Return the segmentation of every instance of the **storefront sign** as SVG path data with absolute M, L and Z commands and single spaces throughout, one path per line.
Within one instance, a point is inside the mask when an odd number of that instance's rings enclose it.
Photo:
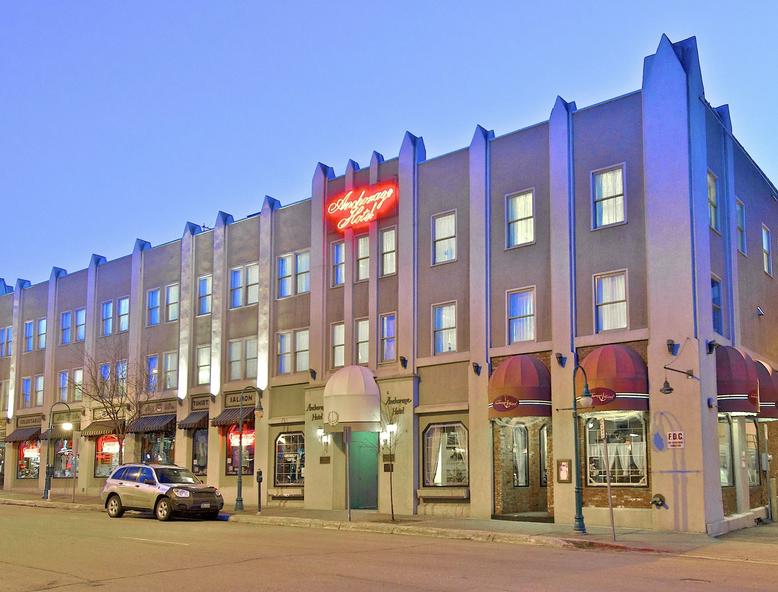
M 81 414 L 80 410 L 68 411 L 57 412 L 53 413 L 53 423 L 55 427 L 64 423 L 69 422 L 73 425 L 73 431 L 80 431 Z
M 240 407 L 242 397 L 242 407 L 252 407 L 256 405 L 256 392 L 252 389 L 251 391 L 241 392 L 231 392 L 224 395 L 225 399 L 224 404 L 225 408 Z
M 760 403 L 759 399 L 759 395 L 758 391 L 753 391 L 755 392 L 748 393 L 748 398 L 749 402 L 758 408 Z
M 685 446 L 685 433 L 681 431 L 673 431 L 671 432 L 667 432 L 667 438 L 666 440 L 668 449 L 669 448 L 683 449 Z
M 149 415 L 172 414 L 176 414 L 176 400 L 167 400 L 163 401 L 155 401 L 143 403 L 141 407 L 140 415 L 145 416 Z
M 234 432 L 229 433 L 230 445 L 234 447 L 240 446 L 241 440 L 244 447 L 253 446 L 255 441 L 255 436 L 253 428 L 252 430 L 244 430 L 241 438 L 240 431 Z
M 114 419 L 114 409 L 110 415 L 105 407 L 100 406 L 92 409 L 92 418 L 94 421 L 108 419 Z M 119 418 L 124 417 L 124 410 L 118 410 L 118 414 Z
M 604 387 L 595 387 L 590 390 L 592 398 L 592 402 L 593 406 L 600 406 L 605 405 L 616 399 L 616 392 L 611 389 Z
M 492 406 L 494 410 L 501 413 L 508 412 L 516 408 L 519 404 L 519 400 L 512 396 L 508 395 L 501 395 L 496 397 L 492 403 Z
M 411 403 L 412 399 L 408 398 L 387 397 L 385 401 L 385 405 L 390 411 L 390 416 L 395 417 L 404 414 L 406 406 Z
M 190 405 L 191 411 L 209 410 L 210 402 L 210 395 L 205 397 L 201 397 L 191 398 Z
M 30 416 L 18 416 L 16 424 L 17 428 L 38 427 L 41 425 L 41 415 L 32 415 Z
M 348 229 L 355 229 L 365 227 L 392 209 L 398 198 L 398 189 L 395 182 L 389 182 L 352 190 L 340 195 L 336 196 L 329 201 L 327 207 L 327 215 L 339 231 L 343 232 Z
M 310 421 L 319 421 L 323 420 L 323 409 L 324 409 L 323 405 L 317 404 L 313 404 L 309 403 L 306 408 L 306 412 L 311 412 Z

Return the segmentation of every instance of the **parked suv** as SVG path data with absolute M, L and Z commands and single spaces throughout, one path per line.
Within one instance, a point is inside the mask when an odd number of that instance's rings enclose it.
M 173 514 L 197 514 L 210 518 L 216 518 L 223 506 L 223 497 L 218 489 L 204 484 L 189 470 L 173 465 L 155 465 L 129 464 L 118 467 L 107 479 L 101 491 L 101 498 L 110 517 L 117 518 L 122 516 L 126 510 L 152 511 L 158 520 L 169 521 Z

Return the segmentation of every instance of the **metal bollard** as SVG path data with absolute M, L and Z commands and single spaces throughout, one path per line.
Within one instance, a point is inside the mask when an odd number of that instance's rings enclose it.
M 262 488 L 263 474 L 261 469 L 259 469 L 256 474 L 257 487 L 258 497 L 257 514 L 261 513 L 261 494 Z

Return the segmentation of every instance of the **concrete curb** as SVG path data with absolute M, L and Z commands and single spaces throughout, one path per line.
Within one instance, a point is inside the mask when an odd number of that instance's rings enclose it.
M 5 505 L 11 505 L 42 508 L 71 510 L 90 511 L 96 511 L 103 512 L 104 508 L 98 504 L 89 504 L 40 500 L 30 500 L 6 498 L 0 498 L 0 504 Z

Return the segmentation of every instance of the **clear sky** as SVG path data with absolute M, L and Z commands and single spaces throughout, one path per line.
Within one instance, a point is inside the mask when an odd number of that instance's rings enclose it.
M 53 265 L 72 271 L 86 267 L 92 252 L 113 258 L 130 252 L 136 237 L 158 244 L 181 237 L 186 220 L 213 226 L 218 209 L 240 218 L 259 209 L 265 194 L 287 203 L 308 197 L 315 163 L 324 161 L 341 174 L 349 157 L 366 167 L 373 150 L 396 157 L 405 130 L 424 137 L 429 157 L 468 145 L 476 124 L 504 133 L 547 119 L 556 94 L 583 106 L 640 88 L 643 57 L 654 52 L 663 32 L 674 41 L 697 35 L 708 100 L 714 105 L 729 103 L 736 135 L 774 182 L 778 182 L 778 43 L 775 38 L 778 2 L 522 2 L 413 2 L 197 1 L 133 2 L 23 2 L 0 0 L 0 276 L 12 284 L 18 276 L 36 282 L 47 279 Z

